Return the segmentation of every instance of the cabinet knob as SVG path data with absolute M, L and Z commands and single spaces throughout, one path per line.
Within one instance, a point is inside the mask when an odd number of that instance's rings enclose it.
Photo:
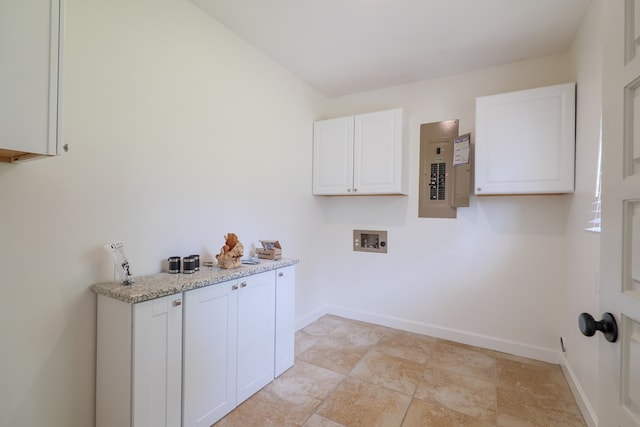
M 357 188 L 354 188 L 354 192 L 357 192 Z
M 173 301 L 173 305 L 174 307 L 181 306 L 182 302 L 181 299 L 177 299 Z
M 284 275 L 284 273 L 280 272 L 279 271 L 278 277 L 283 277 Z
M 245 288 L 247 286 L 246 282 L 242 282 L 240 286 L 241 288 Z
M 234 284 L 232 287 L 232 290 L 237 290 L 238 288 L 238 286 Z
M 347 188 L 347 192 L 351 192 L 351 191 L 350 187 L 348 190 Z

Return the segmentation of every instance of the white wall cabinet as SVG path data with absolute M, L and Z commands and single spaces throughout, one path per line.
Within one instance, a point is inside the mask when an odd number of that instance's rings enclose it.
M 185 292 L 184 341 L 183 426 L 210 426 L 247 398 L 274 379 L 275 319 L 275 270 L 240 279 Z
M 401 109 L 390 110 L 314 122 L 313 177 L 313 195 L 384 195 L 407 194 L 406 153 L 403 133 L 403 113 Z
M 0 40 L 0 56 L 2 63 L 0 72 L 0 161 L 15 162 L 32 158 L 58 154 L 61 143 L 60 119 L 61 95 L 61 54 L 63 27 L 63 10 L 64 0 L 33 0 L 28 2 L 18 1 L 10 1 L 0 2 L 0 26 L 2 33 Z
M 182 343 L 182 308 L 181 293 L 136 304 L 128 304 L 102 295 L 98 295 L 98 307 L 96 415 L 96 427 L 122 426 L 149 427 L 172 427 L 180 425 L 181 419 Z
M 295 339 L 295 266 L 290 266 L 276 270 L 276 298 L 275 305 L 276 309 L 275 318 L 275 363 L 274 376 L 277 377 L 294 365 L 295 351 L 294 347 Z
M 572 193 L 574 190 L 575 123 L 575 82 L 478 98 L 476 98 L 475 176 L 475 195 Z

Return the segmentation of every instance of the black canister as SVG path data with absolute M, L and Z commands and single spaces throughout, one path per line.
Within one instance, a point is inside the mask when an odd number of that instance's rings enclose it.
M 173 256 L 168 258 L 168 272 L 172 274 L 180 273 L 181 265 L 181 258 L 178 256 Z
M 195 273 L 195 259 L 190 256 L 183 258 L 183 273 L 186 274 L 190 274 Z
M 195 255 L 191 255 L 188 257 L 194 259 L 195 263 L 195 271 L 199 271 L 200 269 L 200 259 L 198 254 L 193 254 Z

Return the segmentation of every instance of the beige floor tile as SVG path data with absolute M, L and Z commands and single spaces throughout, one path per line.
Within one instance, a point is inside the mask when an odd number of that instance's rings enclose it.
M 307 333 L 302 330 L 295 333 L 295 345 L 294 347 L 295 357 L 307 350 L 320 340 L 323 338 L 321 337 L 314 336 Z
M 300 427 L 312 414 L 312 409 L 308 409 L 279 398 L 274 394 L 266 392 L 262 390 L 248 399 L 213 426 L 218 427 Z
M 517 427 L 521 426 L 584 427 L 584 421 L 559 366 L 494 351 L 328 315 L 297 332 L 295 339 L 296 362 L 294 366 L 219 422 L 215 427 L 367 427 L 488 426 Z
M 320 406 L 314 413 L 349 427 L 383 427 L 400 426 L 403 418 L 411 400 L 410 396 L 353 378 L 347 377 L 337 388 Z
M 533 396 L 529 393 L 524 393 L 498 388 L 498 398 L 497 415 L 498 426 L 511 427 L 530 426 L 539 427 L 582 427 L 586 426 L 575 401 L 570 402 L 556 399 L 552 397 L 538 396 Z
M 433 354 L 435 348 L 435 344 L 439 341 L 435 338 L 429 337 L 402 331 L 394 331 L 383 336 L 374 346 L 374 349 L 383 353 L 399 357 L 421 363 L 426 363 Z
M 432 402 L 418 399 L 413 399 L 402 424 L 402 427 L 493 427 L 496 423 L 490 423 L 436 404 Z
M 384 327 L 367 323 L 349 320 L 344 320 L 342 324 L 333 330 L 332 335 L 335 337 L 344 337 L 350 344 L 358 346 L 369 347 L 377 343 L 382 338 L 392 332 L 391 329 Z
M 455 345 L 449 342 L 437 342 L 432 356 L 428 361 L 426 366 L 430 367 L 444 369 L 460 374 L 469 376 L 488 381 L 495 382 L 496 374 L 496 359 L 466 345 Z
M 310 335 L 320 337 L 331 336 L 336 328 L 340 326 L 344 325 L 346 320 L 335 316 L 325 315 L 320 318 L 302 329 L 306 333 Z
M 418 386 L 414 396 L 415 398 L 432 402 L 436 404 L 490 423 L 495 423 L 497 418 L 496 412 L 497 404 L 497 386 L 492 382 L 454 373 L 443 369 L 429 368 L 424 371 L 423 377 Z
M 289 402 L 306 409 L 312 411 L 331 393 L 344 378 L 344 375 L 303 361 L 298 361 L 293 367 L 276 379 L 263 390 L 268 393 L 272 393 L 278 398 Z
M 323 337 L 319 339 L 310 347 L 305 351 L 298 355 L 297 360 L 301 360 L 341 373 L 346 374 L 350 372 L 353 368 L 367 352 L 368 348 L 352 344 L 346 338 L 342 337 L 333 338 L 331 337 Z
M 523 392 L 527 392 L 533 397 L 540 397 L 573 402 L 574 398 L 559 365 L 545 364 L 546 365 L 526 363 L 507 359 L 496 359 L 496 371 L 497 385 L 504 389 Z
M 313 414 L 302 427 L 347 427 L 334 421 L 333 421 L 315 414 Z
M 375 350 L 371 350 L 362 358 L 354 368 L 349 375 L 408 395 L 413 395 L 420 380 L 424 367 L 423 365 L 417 362 L 386 354 Z

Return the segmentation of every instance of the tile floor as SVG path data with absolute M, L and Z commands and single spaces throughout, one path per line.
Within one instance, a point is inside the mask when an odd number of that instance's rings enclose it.
M 296 333 L 296 364 L 217 423 L 215 427 L 265 427 L 270 426 L 341 427 L 504 426 L 586 426 L 559 366 L 429 337 L 327 315 Z

